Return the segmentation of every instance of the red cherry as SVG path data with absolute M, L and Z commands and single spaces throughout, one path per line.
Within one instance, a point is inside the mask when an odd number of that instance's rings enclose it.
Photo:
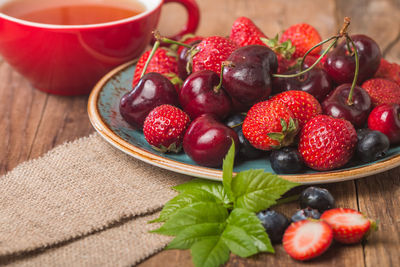
M 222 165 L 223 160 L 229 149 L 233 140 L 236 146 L 236 151 L 239 151 L 239 143 L 238 136 L 234 130 L 218 121 L 212 114 L 203 114 L 197 118 L 191 123 L 186 132 L 183 141 L 183 148 L 187 155 L 200 165 L 210 167 L 217 167 Z
M 142 130 L 145 119 L 150 112 L 152 110 L 156 107 L 163 104 L 168 104 L 178 106 L 178 97 L 174 85 L 164 76 L 158 73 L 151 72 L 144 75 L 136 86 L 122 97 L 120 101 L 120 112 L 125 121 L 129 123 L 133 127 L 137 129 Z
M 334 50 L 328 53 L 324 66 L 325 69 L 330 77 L 338 84 L 351 83 L 353 79 L 355 70 L 355 59 L 349 52 L 347 46 L 346 41 L 341 42 Z M 355 35 L 351 37 L 357 49 L 359 57 L 359 73 L 357 81 L 357 84 L 360 84 L 364 81 L 370 78 L 375 74 L 379 67 L 381 58 L 381 52 L 377 43 L 372 39 L 364 35 Z
M 348 104 L 348 99 L 351 88 L 351 84 L 342 84 L 335 89 L 323 102 L 322 105 L 323 113 L 332 117 L 335 118 L 345 119 L 349 121 L 357 128 L 361 128 L 365 123 L 368 117 L 369 112 L 372 108 L 372 103 L 371 99 L 369 95 L 362 87 L 356 86 L 354 88 L 352 100 L 352 104 Z
M 218 87 L 220 82 L 220 77 L 215 72 L 208 70 L 203 70 L 191 74 L 185 81 L 179 93 L 179 100 L 184 111 L 193 119 L 203 114 L 208 113 L 214 114 L 216 116 L 221 119 L 225 118 L 231 113 L 232 105 L 230 98 L 222 87 Z
M 385 134 L 389 139 L 391 144 L 400 143 L 400 104 L 381 104 L 373 109 L 370 114 L 368 118 L 368 127 L 372 130 L 376 130 L 381 132 Z

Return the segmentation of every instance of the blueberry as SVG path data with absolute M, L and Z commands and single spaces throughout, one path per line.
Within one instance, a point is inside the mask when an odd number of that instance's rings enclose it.
M 320 218 L 321 214 L 318 210 L 309 208 L 304 208 L 306 209 L 302 209 L 295 212 L 291 218 L 291 222 L 295 222 L 307 219 L 307 218 L 318 219 Z
M 263 151 L 254 148 L 244 136 L 242 129 L 242 124 L 245 118 L 245 115 L 241 114 L 236 114 L 231 116 L 224 122 L 227 126 L 232 128 L 237 134 L 239 139 L 240 146 L 239 153 L 239 157 L 246 159 L 253 159 L 262 156 L 263 152 Z
M 390 144 L 388 137 L 384 134 L 378 131 L 371 131 L 366 133 L 358 143 L 356 152 L 359 159 L 364 162 L 369 162 L 374 161 L 385 156 L 389 148 Z
M 357 136 L 358 142 L 362 139 L 369 133 L 373 130 L 370 129 L 368 128 L 361 128 L 363 129 L 358 129 L 357 132 Z
M 299 199 L 300 203 L 300 207 L 303 209 L 308 207 L 313 209 L 317 209 L 320 213 L 322 213 L 326 210 L 334 208 L 335 202 L 333 197 L 328 190 L 322 188 L 316 187 L 307 187 L 301 194 Z
M 268 235 L 272 243 L 278 243 L 282 242 L 282 238 L 284 233 L 286 229 L 289 225 L 290 223 L 288 219 L 282 214 L 273 210 L 269 210 L 262 211 L 257 214 L 257 216 L 260 220 Z
M 293 173 L 297 173 L 302 170 L 304 165 L 303 160 L 301 155 L 296 148 L 288 147 L 286 147 L 281 149 L 272 151 L 270 155 L 270 160 L 272 169 L 277 173 L 279 174 L 286 173 L 288 174 Z

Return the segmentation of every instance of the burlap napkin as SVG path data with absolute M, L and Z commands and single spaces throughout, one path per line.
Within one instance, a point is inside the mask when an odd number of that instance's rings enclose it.
M 145 223 L 153 218 L 163 205 L 176 194 L 170 187 L 188 181 L 189 177 L 151 166 L 122 153 L 101 139 L 96 133 L 88 137 L 57 147 L 42 157 L 22 164 L 4 176 L 0 178 L 0 263 L 5 264 L 29 265 L 86 266 L 120 266 L 133 265 L 163 248 L 170 238 L 149 233 L 147 231 L 158 226 Z

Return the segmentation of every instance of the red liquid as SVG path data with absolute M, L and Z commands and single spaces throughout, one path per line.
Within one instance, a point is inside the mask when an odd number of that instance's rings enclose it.
M 43 0 L 15 0 L 0 6 L 0 12 L 13 17 L 33 22 L 62 25 L 79 25 L 103 23 L 124 19 L 137 15 L 144 12 L 144 7 L 139 3 L 132 0 L 85 0 L 77 1 L 53 0 L 49 1 Z

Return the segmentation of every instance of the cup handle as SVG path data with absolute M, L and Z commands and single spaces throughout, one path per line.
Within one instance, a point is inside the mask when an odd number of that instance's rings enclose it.
M 199 8 L 195 0 L 164 0 L 164 4 L 174 2 L 183 5 L 186 10 L 188 14 L 188 19 L 186 24 L 181 31 L 177 34 L 171 37 L 168 37 L 171 39 L 178 40 L 183 36 L 186 34 L 195 32 L 198 26 L 200 18 L 200 13 Z

